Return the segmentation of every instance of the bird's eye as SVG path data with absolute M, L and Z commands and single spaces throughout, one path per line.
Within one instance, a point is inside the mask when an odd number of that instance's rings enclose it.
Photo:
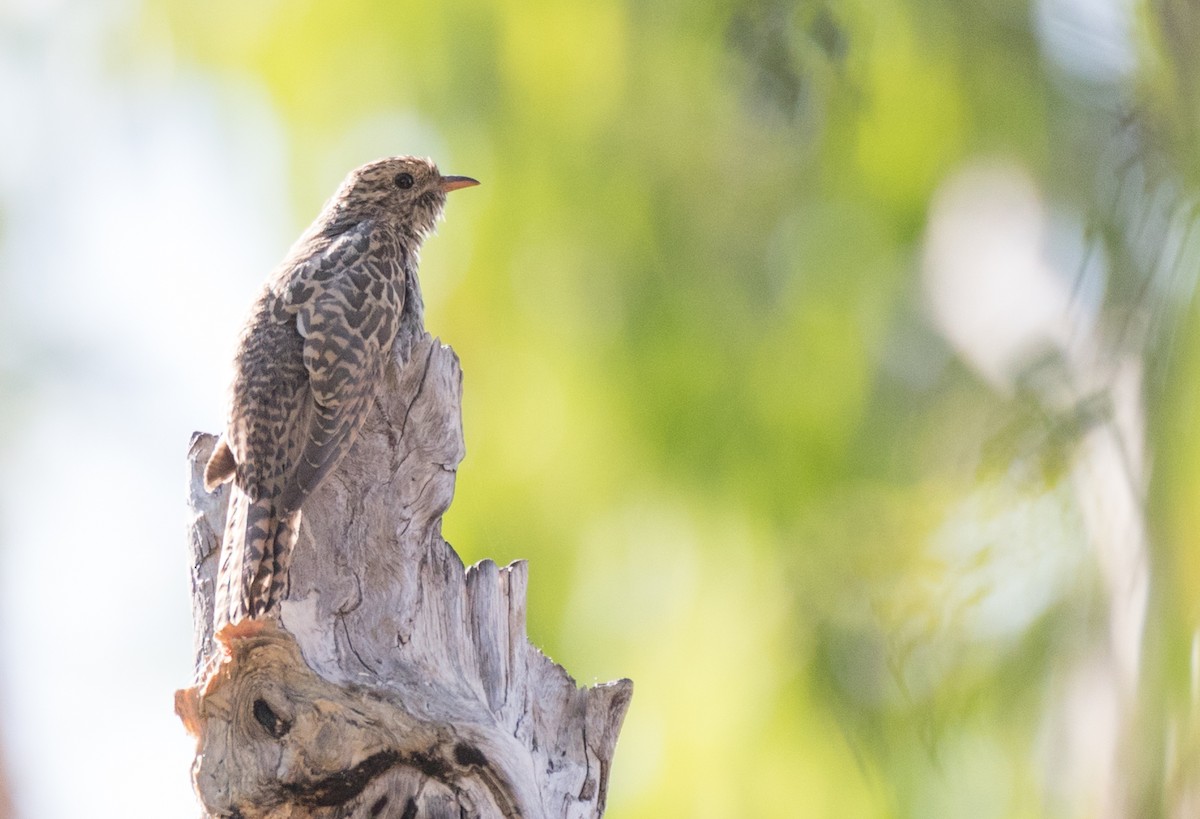
M 397 175 L 394 179 L 396 186 L 401 189 L 408 189 L 412 187 L 414 183 L 413 176 L 406 172 L 404 172 Z

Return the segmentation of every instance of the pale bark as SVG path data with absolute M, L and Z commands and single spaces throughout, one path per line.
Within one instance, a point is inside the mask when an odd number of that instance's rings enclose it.
M 201 474 L 215 437 L 197 433 L 190 446 L 190 495 L 197 685 L 177 694 L 177 710 L 199 742 L 194 774 L 197 791 L 209 815 L 252 817 L 599 817 L 603 813 L 614 746 L 633 688 L 628 680 L 579 689 L 567 673 L 528 642 L 525 630 L 526 565 L 522 561 L 501 569 L 489 560 L 467 568 L 441 536 L 441 519 L 452 499 L 457 466 L 464 454 L 460 415 L 461 373 L 454 353 L 424 332 L 401 340 L 377 406 L 348 457 L 306 504 L 279 624 L 243 624 L 213 638 L 213 592 L 227 492 L 205 493 Z

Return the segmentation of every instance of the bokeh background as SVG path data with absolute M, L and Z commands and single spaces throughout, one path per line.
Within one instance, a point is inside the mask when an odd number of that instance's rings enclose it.
M 611 817 L 1192 817 L 1200 815 L 1200 549 L 1200 449 L 1196 305 L 1200 14 L 1189 0 L 655 0 L 446 0 L 436 3 L 192 0 L 2 0 L 0 27 L 0 727 L 10 815 L 33 819 L 196 816 L 187 773 L 193 747 L 172 713 L 172 691 L 190 682 L 191 635 L 184 527 L 184 452 L 192 430 L 217 430 L 235 335 L 255 289 L 350 168 L 381 155 L 416 152 L 485 184 L 455 196 L 422 258 L 428 324 L 464 361 L 466 456 L 444 532 L 465 559 L 530 560 L 530 637 L 585 684 L 629 675 L 637 686 L 611 775 Z

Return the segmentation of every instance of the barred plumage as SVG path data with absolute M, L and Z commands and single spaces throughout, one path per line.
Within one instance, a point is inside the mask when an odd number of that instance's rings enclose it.
M 355 169 L 266 283 L 242 332 L 235 359 L 226 429 L 206 467 L 205 482 L 210 491 L 230 478 L 234 481 L 221 553 L 216 600 L 216 626 L 269 613 L 285 594 L 290 555 L 300 528 L 303 503 L 350 448 L 371 407 L 405 311 L 417 309 L 405 295 L 414 288 L 419 247 L 441 216 L 447 191 L 478 183 L 466 177 L 442 176 L 430 160 L 394 156 Z

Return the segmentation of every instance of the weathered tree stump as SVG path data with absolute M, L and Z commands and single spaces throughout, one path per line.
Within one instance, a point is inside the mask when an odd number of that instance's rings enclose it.
M 525 626 L 526 565 L 521 561 L 502 569 L 487 560 L 467 569 L 441 535 L 441 518 L 452 500 L 457 466 L 464 454 L 461 424 L 461 372 L 454 352 L 420 330 L 399 338 L 382 396 L 348 457 L 307 502 L 279 623 L 247 621 L 213 635 L 214 588 L 228 489 L 209 495 L 203 488 L 203 469 L 216 437 L 197 432 L 189 448 L 193 608 L 196 652 L 195 685 L 176 694 L 176 709 L 199 745 L 193 771 L 195 789 L 210 817 L 258 817 L 527 817 L 599 817 L 603 814 L 612 754 L 633 687 L 629 679 L 583 689 L 527 640 Z

